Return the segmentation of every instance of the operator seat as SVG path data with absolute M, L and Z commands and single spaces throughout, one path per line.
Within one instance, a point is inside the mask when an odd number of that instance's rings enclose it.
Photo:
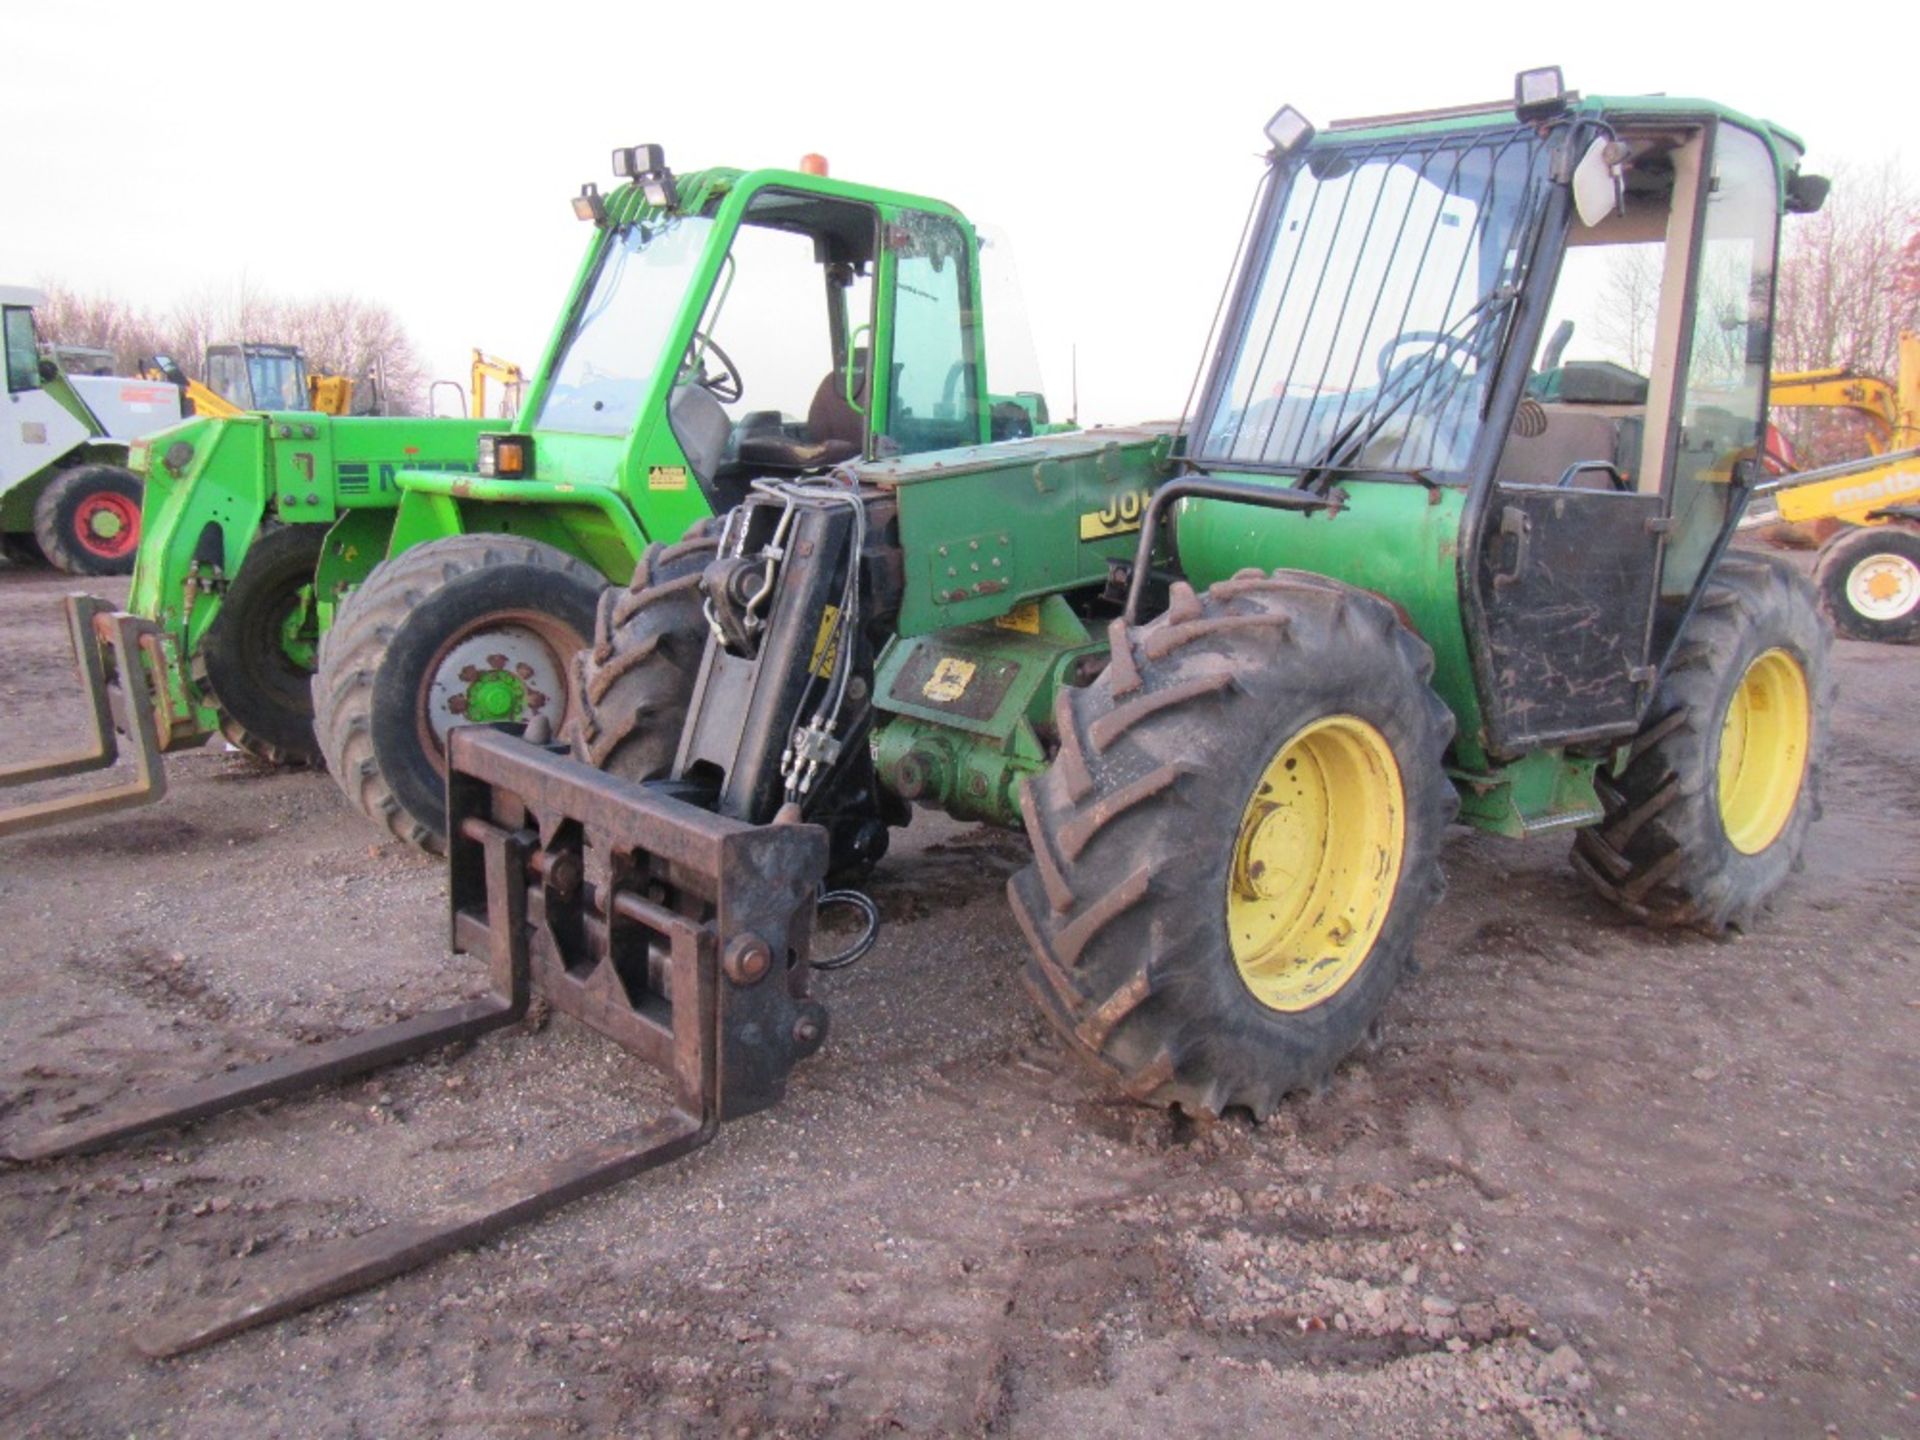
M 742 435 L 738 440 L 737 461 L 743 467 L 796 472 L 824 468 L 860 457 L 865 447 L 866 418 L 846 400 L 843 370 L 836 368 L 821 381 L 811 402 L 803 434 L 797 435 L 775 430 L 759 430 Z M 859 351 L 854 359 L 859 390 L 863 399 L 867 388 L 867 352 Z
M 1572 489 L 1611 490 L 1615 487 L 1606 471 L 1593 467 L 1609 464 L 1630 486 L 1638 477 L 1649 380 L 1611 362 L 1575 361 L 1545 372 L 1531 383 L 1528 400 L 1535 418 L 1531 429 L 1516 419 L 1516 428 L 1506 441 L 1494 477 L 1500 484 L 1552 486 L 1565 479 Z

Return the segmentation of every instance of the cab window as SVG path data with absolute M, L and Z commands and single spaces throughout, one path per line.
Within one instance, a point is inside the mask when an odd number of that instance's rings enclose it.
M 774 189 L 754 197 L 731 244 L 695 340 L 696 351 L 709 344 L 719 350 L 703 357 L 706 374 L 717 375 L 730 361 L 740 384 L 720 387 L 721 403 L 742 436 L 784 430 L 793 438 L 822 439 L 815 429 L 861 441 L 871 300 L 870 260 L 875 218 L 866 206 Z M 849 358 L 854 362 L 853 407 L 847 404 Z
M 754 478 L 820 472 L 869 452 L 873 268 L 878 236 L 877 213 L 867 204 L 811 192 L 768 189 L 753 196 L 724 256 L 669 394 L 668 417 L 674 438 L 699 484 L 717 510 L 736 504 Z
M 1671 366 L 1685 295 L 1687 241 L 1692 223 L 1690 202 L 1701 143 L 1698 131 L 1628 133 L 1623 195 L 1613 209 L 1590 224 L 1574 220 L 1524 399 L 1502 453 L 1496 477 L 1504 484 L 1568 485 L 1579 489 L 1659 491 L 1665 487 L 1666 396 L 1651 393 L 1650 376 Z
M 207 386 L 233 404 L 244 409 L 254 408 L 251 383 L 244 360 L 239 352 L 231 350 L 217 350 L 209 352 L 207 359 Z
M 889 248 L 893 251 L 895 282 L 891 396 L 885 433 L 898 453 L 907 454 L 964 446 L 980 441 L 980 399 L 969 323 L 973 286 L 967 237 L 952 219 L 920 212 L 906 212 L 889 227 Z
M 1666 561 L 1669 591 L 1684 591 L 1712 551 L 1730 504 L 1729 485 L 1739 465 L 1753 461 L 1761 448 L 1771 351 L 1770 325 L 1778 217 L 1778 183 L 1771 149 L 1757 134 L 1724 124 L 1715 139 L 1712 178 L 1706 192 L 1693 320 L 1683 389 L 1679 404 L 1680 434 L 1673 489 L 1673 529 Z
M 18 392 L 39 388 L 38 354 L 31 310 L 23 307 L 6 307 L 4 313 L 4 337 L 8 390 Z

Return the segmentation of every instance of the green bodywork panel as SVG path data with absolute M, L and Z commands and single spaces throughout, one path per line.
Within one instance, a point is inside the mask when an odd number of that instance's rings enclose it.
M 1019 824 L 1019 782 L 1045 768 L 1049 752 L 1041 737 L 1060 688 L 1081 678 L 1080 662 L 1103 665 L 1107 642 L 1094 637 L 1064 599 L 1057 595 L 1019 605 L 997 620 L 889 642 L 876 664 L 874 707 L 889 718 L 877 727 L 872 745 L 882 781 L 905 798 L 965 818 L 1006 825 Z
M 907 570 L 896 634 L 876 662 L 874 705 L 884 718 L 871 741 L 882 782 L 905 797 L 959 816 L 1005 825 L 1019 824 L 1019 784 L 1047 764 L 1052 709 L 1062 686 L 1083 682 L 1103 664 L 1107 638 L 1092 633 L 1065 597 L 1103 588 L 1111 560 L 1132 560 L 1146 500 L 1170 473 L 1171 434 L 1154 428 L 1069 433 L 863 464 L 860 479 L 894 491 Z
M 1593 786 L 1600 759 L 1570 757 L 1558 750 L 1540 750 L 1486 773 L 1449 767 L 1448 773 L 1460 797 L 1459 822 L 1513 838 L 1523 838 L 1549 830 L 1582 827 L 1603 819 L 1604 809 Z
M 1338 486 L 1339 509 L 1319 512 L 1287 511 L 1205 500 L 1182 501 L 1175 521 L 1181 565 L 1196 588 L 1204 588 L 1245 568 L 1301 570 L 1324 575 L 1384 596 L 1404 609 L 1415 630 L 1435 651 L 1434 687 L 1457 717 L 1456 755 L 1476 770 L 1486 765 L 1480 708 L 1460 610 L 1458 546 L 1465 491 L 1388 480 L 1354 481 Z M 1283 485 L 1288 482 L 1259 474 L 1218 475 L 1255 484 Z
M 396 512 L 385 509 L 357 508 L 344 511 L 329 529 L 315 577 L 314 593 L 321 632 L 330 627 L 335 609 L 348 592 L 363 582 L 375 566 L 386 556 Z
M 1104 584 L 1111 560 L 1131 560 L 1146 499 L 1169 473 L 1170 433 L 1146 428 L 1087 431 L 861 465 L 861 481 L 895 490 L 907 573 L 898 631 L 908 637 L 995 619 L 1022 602 Z
M 467 466 L 485 422 L 462 419 L 398 419 L 333 417 L 302 412 L 223 418 L 194 418 L 130 445 L 128 466 L 143 478 L 142 537 L 128 604 L 129 611 L 158 622 L 173 659 L 195 654 L 218 613 L 223 593 L 263 524 L 270 522 L 339 526 L 351 559 L 329 547 L 335 599 L 339 584 L 356 583 L 379 557 L 368 548 L 389 523 L 399 492 L 393 480 L 403 465 Z M 207 733 L 218 723 L 203 685 L 176 662 L 169 687 Z

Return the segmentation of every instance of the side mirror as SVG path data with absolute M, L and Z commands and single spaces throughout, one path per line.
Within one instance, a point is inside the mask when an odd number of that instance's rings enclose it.
M 1809 214 L 1818 212 L 1823 206 L 1831 188 L 1831 181 L 1828 177 L 1804 174 L 1796 171 L 1788 179 L 1786 187 L 1786 211 L 1792 214 Z
M 1624 213 L 1625 196 L 1624 167 L 1626 148 L 1617 142 L 1596 138 L 1589 146 L 1575 170 L 1571 181 L 1576 212 L 1582 224 L 1590 228 L 1597 225 L 1614 213 Z

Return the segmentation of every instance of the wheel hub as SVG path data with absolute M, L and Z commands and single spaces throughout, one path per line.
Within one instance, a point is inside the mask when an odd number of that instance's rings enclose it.
M 301 670 L 311 672 L 317 668 L 317 622 L 313 605 L 313 586 L 303 584 L 292 599 L 279 625 L 279 636 L 281 648 L 288 660 Z
M 1355 716 L 1339 715 L 1317 721 L 1292 736 L 1266 765 L 1240 819 L 1226 903 L 1229 942 L 1240 977 L 1260 1004 L 1284 1012 L 1302 1012 L 1331 998 L 1357 974 L 1379 935 L 1397 887 L 1405 845 L 1405 798 L 1399 767 L 1381 731 Z
M 129 552 L 137 541 L 138 509 L 127 497 L 112 493 L 97 493 L 83 499 L 74 513 L 75 536 L 85 548 L 96 555 L 116 558 Z
M 1920 606 L 1920 566 L 1902 554 L 1881 553 L 1864 557 L 1849 573 L 1846 586 L 1848 600 L 1856 612 L 1870 620 L 1888 622 L 1904 618 Z
M 1776 648 L 1757 656 L 1743 674 L 1729 704 L 1721 731 L 1717 783 L 1721 822 L 1731 844 L 1742 853 L 1756 854 L 1768 848 L 1783 832 L 1797 804 L 1806 769 L 1811 739 L 1811 696 L 1804 669 L 1788 651 Z
M 443 747 L 448 732 L 457 725 L 521 722 L 543 715 L 558 723 L 566 692 L 561 659 L 537 631 L 524 625 L 502 624 L 465 637 L 448 650 L 434 671 L 427 700 L 427 714 L 433 734 Z

